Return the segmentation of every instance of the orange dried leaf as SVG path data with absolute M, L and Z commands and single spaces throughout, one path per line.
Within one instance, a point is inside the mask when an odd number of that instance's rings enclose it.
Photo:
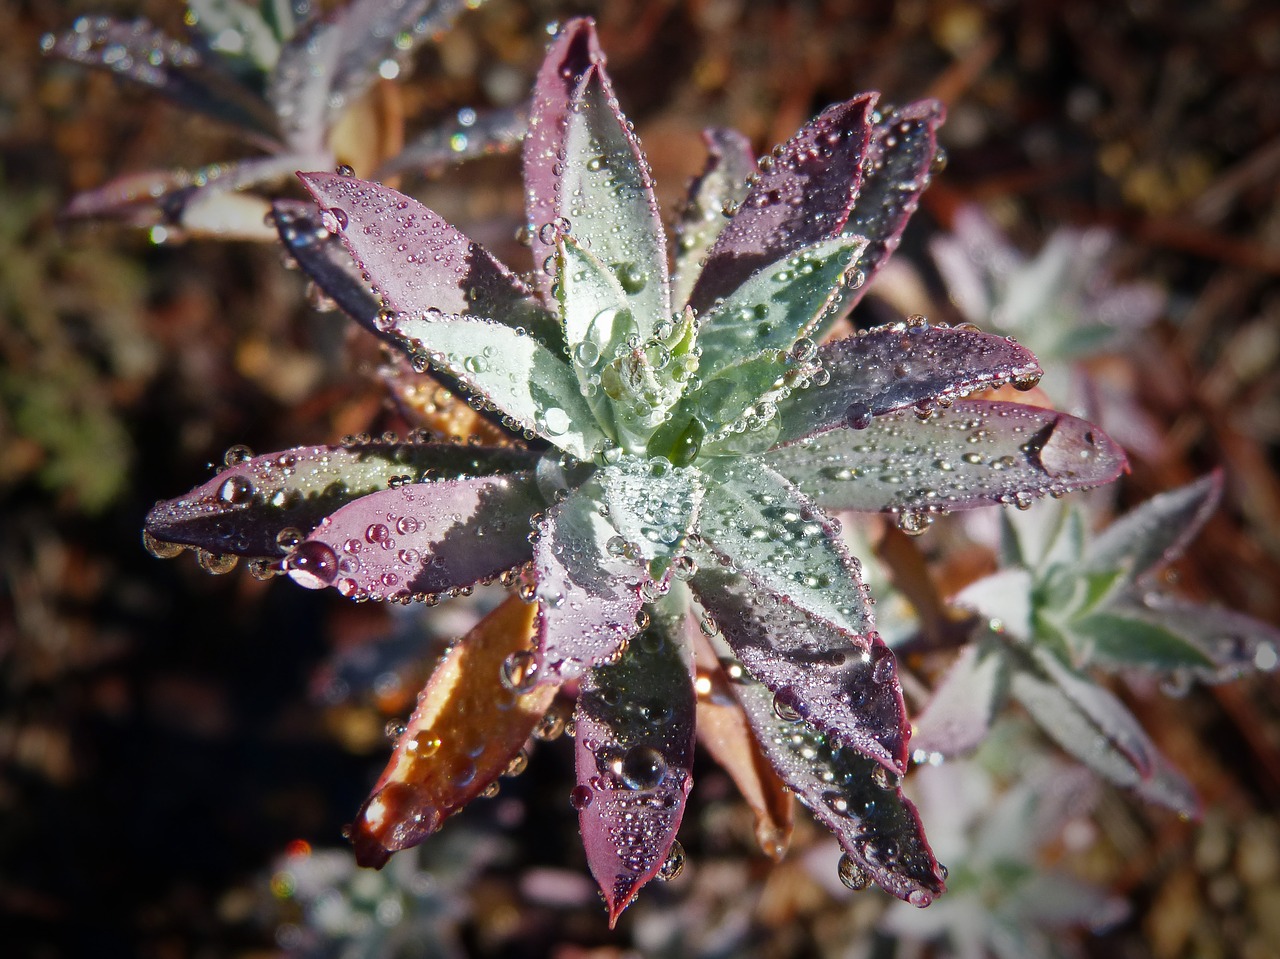
M 450 650 L 430 678 L 384 772 L 351 827 L 350 835 L 360 865 L 381 867 L 393 852 L 415 845 L 439 828 L 443 820 L 481 793 L 506 770 L 554 699 L 556 687 L 543 686 L 521 696 L 507 689 L 499 679 L 503 661 L 509 654 L 528 649 L 533 637 L 536 608 L 513 596 L 496 608 Z

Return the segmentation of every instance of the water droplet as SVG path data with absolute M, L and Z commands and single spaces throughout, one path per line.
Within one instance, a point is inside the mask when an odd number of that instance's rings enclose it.
M 500 679 L 504 687 L 517 694 L 523 694 L 532 690 L 537 683 L 538 663 L 532 651 L 525 650 L 512 653 L 504 659 L 500 672 Z
M 325 230 L 332 234 L 340 233 L 346 230 L 349 220 L 346 211 L 340 208 L 329 208 L 321 211 L 321 223 Z
M 227 478 L 219 487 L 219 499 L 230 505 L 243 505 L 253 500 L 255 490 L 251 481 L 242 475 L 235 475 Z
M 652 790 L 661 784 L 666 777 L 668 769 L 667 763 L 661 752 L 653 747 L 645 745 L 638 745 L 630 748 L 623 757 L 618 771 L 624 783 L 631 790 Z
M 895 518 L 896 525 L 900 530 L 910 536 L 920 536 L 933 525 L 934 519 L 933 514 L 920 510 L 904 509 L 897 514 Z
M 570 793 L 570 804 L 576 811 L 581 811 L 588 807 L 591 803 L 594 795 L 593 791 L 588 785 L 576 785 Z
M 784 722 L 793 723 L 800 722 L 804 716 L 799 708 L 798 698 L 793 689 L 784 686 L 776 692 L 773 701 L 773 710 L 776 716 Z
M 548 407 L 543 414 L 544 429 L 549 436 L 560 436 L 566 433 L 571 425 L 570 417 L 563 409 L 556 407 Z
M 284 527 L 277 534 L 275 538 L 278 547 L 286 551 L 294 549 L 304 538 L 302 531 L 294 527 Z
M 682 844 L 678 840 L 674 840 L 661 867 L 654 877 L 659 881 L 666 882 L 674 880 L 681 874 L 685 865 L 686 857 Z
M 839 861 L 838 870 L 839 879 L 846 888 L 856 892 L 866 890 L 872 882 L 869 874 L 847 853 L 843 853 Z
M 387 721 L 384 727 L 384 735 L 390 740 L 395 741 L 404 735 L 406 728 L 404 723 L 396 719 L 392 719 Z
M 142 536 L 144 548 L 153 556 L 160 559 L 170 559 L 179 555 L 187 548 L 181 544 L 167 542 L 156 538 L 149 532 L 144 531 Z
M 238 444 L 232 446 L 225 451 L 223 459 L 224 464 L 229 467 L 235 466 L 245 462 L 252 458 L 253 454 L 249 447 L 242 444 Z
M 908 902 L 912 905 L 918 908 L 924 908 L 930 905 L 933 900 L 933 895 L 926 890 L 918 888 L 911 891 L 908 895 Z
M 870 426 L 873 418 L 873 413 L 870 406 L 861 402 L 856 402 L 849 405 L 845 412 L 845 423 L 852 430 L 864 430 Z
M 285 568 L 292 580 L 305 588 L 320 589 L 328 586 L 333 583 L 338 571 L 337 557 L 332 548 L 320 541 L 312 540 L 301 543 L 288 557 L 285 562 Z

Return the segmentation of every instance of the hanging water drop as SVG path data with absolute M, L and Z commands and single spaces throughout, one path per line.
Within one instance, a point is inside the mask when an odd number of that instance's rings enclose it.
M 848 889 L 857 892 L 867 889 L 871 883 L 871 879 L 868 873 L 846 852 L 840 858 L 838 868 L 838 875 L 841 882 Z

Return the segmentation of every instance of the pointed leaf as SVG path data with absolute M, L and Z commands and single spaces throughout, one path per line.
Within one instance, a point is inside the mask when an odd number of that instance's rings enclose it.
M 626 542 L 603 513 L 605 494 L 600 480 L 593 478 L 550 509 L 538 526 L 538 537 L 534 547 L 534 572 L 539 609 L 536 673 L 537 682 L 561 682 L 578 678 L 589 667 L 609 657 L 640 628 L 637 619 L 642 607 L 640 588 L 649 579 L 642 561 L 627 555 Z
M 946 888 L 941 870 L 926 839 L 916 807 L 903 796 L 895 775 L 886 776 L 883 767 L 848 748 L 833 749 L 831 742 L 804 722 L 790 723 L 778 717 L 773 707 L 773 695 L 763 686 L 748 681 L 732 686 L 760 743 L 778 773 L 819 820 L 832 830 L 856 868 L 892 895 L 921 906 L 927 905 Z
M 806 497 L 770 469 L 744 459 L 736 463 L 721 465 L 712 475 L 699 516 L 699 532 L 708 548 L 753 582 L 841 628 L 863 636 L 873 629 L 868 601 L 859 578 L 859 564 L 849 556 L 835 524 Z
M 410 141 L 399 153 L 383 162 L 374 173 L 374 180 L 383 180 L 410 170 L 433 175 L 454 164 L 481 156 L 509 153 L 518 148 L 528 128 L 527 111 L 522 107 L 460 114 L 462 119 L 427 130 Z
M 861 254 L 866 242 L 860 238 L 836 237 L 824 239 L 795 251 L 784 259 L 764 267 L 750 277 L 705 316 L 698 330 L 698 344 L 703 349 L 698 374 L 705 380 L 743 357 L 776 350 L 789 351 L 800 338 L 810 334 L 835 298 L 849 265 Z
M 314 589 L 332 585 L 345 596 L 375 600 L 388 599 L 405 601 L 470 586 L 527 563 L 531 557 L 529 517 L 543 504 L 531 472 L 504 476 L 437 480 L 381 490 L 362 497 L 327 516 L 285 562 L 294 581 Z
M 1123 596 L 1105 606 L 1100 614 L 1119 620 L 1123 630 L 1116 633 L 1114 643 L 1102 643 L 1096 634 L 1090 635 L 1099 656 L 1116 663 L 1162 669 L 1183 669 L 1204 682 L 1223 682 L 1254 669 L 1266 672 L 1275 669 L 1280 648 L 1280 629 L 1236 611 L 1150 592 L 1142 597 Z M 1149 640 L 1157 640 L 1159 644 L 1144 650 L 1136 637 L 1126 633 L 1131 628 Z M 1079 625 L 1078 620 L 1069 627 L 1074 633 Z
M 1199 804 L 1189 784 L 1169 765 L 1129 711 L 1113 694 L 1062 664 L 1053 653 L 1033 648 L 1027 652 L 1023 667 L 1011 673 L 1010 693 L 1025 707 L 1045 733 L 1067 751 L 1116 784 L 1134 789 L 1150 801 L 1160 803 L 1183 815 L 1196 816 Z
M 861 298 L 875 275 L 897 247 L 906 224 L 930 178 L 930 170 L 937 156 L 936 131 L 945 118 L 945 109 L 937 100 L 921 100 L 890 112 L 873 130 L 856 199 L 843 230 L 845 235 L 863 237 L 869 242 L 856 267 L 862 274 L 863 282 L 848 284 L 842 291 L 842 303 L 830 313 L 833 319 L 848 312 Z
M 793 829 L 793 802 L 791 792 L 770 764 L 748 722 L 742 707 L 734 700 L 723 702 L 708 698 L 699 698 L 697 704 L 697 738 L 716 762 L 730 777 L 755 815 L 755 834 L 762 851 L 777 862 L 785 854 Z
M 231 63 L 236 73 L 265 75 L 278 60 L 281 47 L 279 36 L 258 7 L 247 0 L 187 0 L 188 17 L 183 18 L 189 25 L 194 18 L 194 26 L 201 34 L 206 44 L 215 49 L 222 60 Z M 227 35 L 237 37 L 238 44 L 219 43 L 219 39 Z
M 557 184 L 557 213 L 579 243 L 599 258 L 621 283 L 642 341 L 650 338 L 657 323 L 668 320 L 671 312 L 665 234 L 653 189 L 652 174 L 627 121 L 623 116 L 601 65 L 590 66 L 573 96 L 565 130 L 563 169 Z
M 316 19 L 308 23 L 282 47 L 279 58 L 267 81 L 266 98 L 275 111 L 284 141 L 294 150 L 317 151 L 324 148 L 329 127 L 331 81 L 336 69 L 342 41 L 341 31 L 331 21 Z
M 1154 496 L 1112 523 L 1092 541 L 1086 552 L 1085 563 L 1087 569 L 1126 569 L 1130 581 L 1179 556 L 1215 510 L 1222 493 L 1222 473 L 1214 472 L 1189 485 Z
M 704 431 L 704 443 L 707 453 L 737 457 L 752 452 L 763 452 L 773 446 L 779 430 L 776 413 L 777 405 L 801 383 L 819 375 L 821 367 L 811 359 L 801 359 L 804 353 L 774 351 L 753 355 L 739 362 L 723 367 L 682 398 L 672 413 L 672 422 L 686 422 L 696 419 Z
M 702 270 L 702 262 L 728 223 L 731 215 L 745 199 L 749 189 L 748 179 L 756 170 L 755 156 L 746 137 L 730 128 L 709 128 L 702 133 L 708 149 L 708 159 L 703 172 L 691 188 L 689 202 L 676 228 L 678 238 L 675 255 L 675 269 L 672 279 L 672 308 L 677 309 L 686 302 Z
M 1215 663 L 1205 650 L 1163 625 L 1137 616 L 1127 616 L 1124 609 L 1108 609 L 1071 620 L 1064 628 L 1073 647 L 1087 651 L 1087 661 L 1164 671 L 1181 669 L 1213 671 Z
M 385 316 L 387 333 L 397 338 L 411 357 L 452 378 L 496 408 L 510 421 L 505 426 L 540 436 L 583 461 L 608 440 L 581 391 L 576 376 L 564 359 L 525 332 L 484 318 L 431 312 L 420 316 L 403 313 Z
M 596 477 L 602 488 L 602 498 L 611 525 L 625 542 L 622 547 L 628 555 L 650 560 L 661 557 L 669 559 L 681 548 L 694 521 L 703 492 L 697 471 L 687 468 L 673 468 L 662 460 L 650 460 L 639 457 L 626 457 L 620 462 L 599 471 Z M 620 547 L 614 542 L 613 551 Z
M 531 234 L 534 274 L 545 301 L 551 302 L 553 278 L 542 266 L 554 254 L 555 230 L 543 237 L 542 228 L 559 217 L 558 200 L 565 147 L 566 124 L 570 111 L 570 100 L 589 67 L 605 62 L 599 46 L 593 21 L 581 17 L 567 22 L 551 44 L 536 79 L 532 97 L 528 133 L 524 141 L 522 161 L 525 185 L 526 224 Z
M 995 622 L 1000 625 L 989 627 L 996 631 L 1003 632 L 1023 642 L 1032 640 L 1033 591 L 1036 585 L 1030 571 L 1020 568 L 1005 568 L 968 585 L 951 600 L 954 605 L 975 612 L 990 624 Z
M 1056 411 L 1002 402 L 958 401 L 949 409 L 937 409 L 923 422 L 913 412 L 901 411 L 874 418 L 865 430 L 834 430 L 770 452 L 763 460 L 827 509 L 944 511 L 970 508 L 993 503 L 1030 503 L 1035 496 L 1062 494 L 1111 482 L 1127 469 L 1127 459 L 1114 441 L 1093 424 Z
M 1008 666 L 999 645 L 992 643 L 971 643 L 963 648 L 934 692 L 926 708 L 913 724 L 912 747 L 918 758 L 920 753 L 939 753 L 945 756 L 956 756 L 973 750 L 983 741 L 1005 694 L 1008 682 Z
M 337 58 L 326 91 L 329 103 L 328 118 L 332 119 L 359 99 L 379 77 L 387 62 L 405 64 L 420 44 L 449 30 L 460 13 L 471 6 L 466 0 L 352 0 L 334 18 L 340 40 Z
M 296 539 L 312 530 L 322 519 L 352 501 L 396 483 L 513 472 L 532 467 L 534 455 L 516 448 L 499 449 L 435 443 L 367 443 L 344 446 L 305 447 L 250 458 L 231 466 L 183 497 L 158 503 L 146 517 L 146 531 L 158 540 L 206 548 L 212 552 L 261 557 L 283 556 Z M 291 528 L 297 536 L 279 536 Z
M 325 295 L 334 301 L 342 310 L 368 330 L 383 338 L 390 339 L 378 322 L 382 304 L 363 278 L 351 255 L 338 237 L 330 233 L 323 224 L 320 211 L 314 204 L 277 199 L 272 206 L 272 215 L 280 240 L 298 265 Z
M 846 425 L 857 428 L 876 415 L 918 404 L 934 405 L 951 401 L 974 391 L 997 387 L 1009 382 L 1034 382 L 1042 372 L 1033 354 L 1025 348 L 1001 336 L 939 326 L 899 323 L 874 329 L 828 343 L 818 351 L 818 359 L 830 380 L 795 392 L 779 403 L 781 445 Z
M 611 927 L 641 887 L 660 872 L 674 842 L 692 780 L 695 714 L 692 663 L 679 619 L 656 611 L 652 624 L 632 640 L 616 663 L 598 666 L 586 675 L 575 712 L 575 750 L 578 785 L 574 795 L 589 866 L 606 900 Z
M 509 766 L 555 697 L 555 687 L 547 686 L 519 695 L 506 688 L 499 678 L 505 659 L 528 649 L 533 630 L 534 608 L 513 596 L 480 621 L 475 628 L 449 650 L 419 696 L 416 709 L 398 740 L 390 761 L 351 827 L 351 838 L 359 865 L 381 867 L 393 852 L 416 845 L 439 828 L 443 820 L 484 791 Z
M 562 342 L 555 320 L 532 301 L 520 280 L 478 244 L 466 237 L 418 201 L 385 186 L 351 177 L 325 173 L 305 173 L 298 176 L 327 216 L 325 220 L 342 238 L 390 312 L 420 315 L 432 311 L 492 318 L 514 329 L 521 326 L 550 343 Z
M 124 21 L 102 16 L 84 16 L 77 19 L 72 29 L 58 35 L 48 34 L 42 40 L 42 49 L 47 55 L 84 65 L 108 70 L 118 77 L 152 88 L 175 103 L 241 129 L 259 146 L 278 145 L 275 119 L 267 105 L 216 64 L 209 62 L 197 48 L 168 36 L 144 19 Z
M 729 224 L 722 231 L 710 251 L 688 301 L 702 315 L 718 298 L 728 296 L 755 272 L 816 241 L 838 236 L 844 226 L 860 184 L 876 94 L 866 94 L 833 106 L 808 123 L 772 156 L 761 162 L 758 175 Z
M 753 677 L 773 690 L 779 713 L 807 721 L 823 732 L 898 773 L 905 769 L 907 732 L 903 702 L 893 654 L 874 631 L 863 634 L 851 632 L 795 606 L 786 595 L 759 587 L 740 574 L 732 573 L 708 558 L 690 582 L 696 597 L 737 658 Z

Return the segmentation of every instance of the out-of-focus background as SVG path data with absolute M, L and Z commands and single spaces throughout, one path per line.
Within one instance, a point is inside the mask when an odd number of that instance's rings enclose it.
M 184 9 L 172 0 L 12 0 L 0 5 L 0 932 L 7 956 L 559 956 L 928 956 L 956 950 L 882 925 L 883 896 L 841 889 L 822 833 L 802 816 L 789 858 L 774 866 L 753 845 L 750 813 L 705 756 L 681 835 L 690 865 L 675 883 L 651 886 L 610 933 L 577 844 L 569 741 L 540 745 L 529 769 L 381 874 L 354 870 L 340 835 L 386 758 L 385 721 L 405 713 L 433 648 L 465 628 L 465 613 L 407 616 L 235 572 L 210 577 L 188 555 L 165 563 L 143 551 L 139 534 L 146 509 L 203 481 L 233 443 L 264 452 L 388 426 L 376 349 L 339 314 L 311 309 L 302 282 L 272 246 L 207 241 L 155 244 L 145 231 L 59 221 L 66 200 L 118 173 L 248 155 L 222 130 L 101 73 L 43 59 L 39 39 L 87 12 L 145 16 L 179 35 Z M 596 16 L 617 92 L 649 155 L 668 218 L 704 161 L 703 126 L 735 126 L 763 153 L 828 103 L 874 88 L 893 104 L 930 94 L 948 102 L 947 165 L 926 195 L 881 294 L 859 307 L 863 324 L 909 311 L 961 322 L 927 247 L 977 203 L 1011 248 L 1033 257 L 1061 227 L 1111 231 L 1096 283 L 1138 284 L 1156 305 L 1148 324 L 1090 368 L 1107 390 L 1105 425 L 1129 442 L 1134 466 L 1118 495 L 1128 505 L 1220 466 L 1226 471 L 1226 502 L 1176 570 L 1181 591 L 1280 623 L 1280 8 L 1264 0 L 1009 3 L 972 0 L 608 0 L 602 3 L 490 0 L 416 57 L 413 72 L 397 81 L 410 130 L 426 129 L 468 106 L 510 105 L 529 87 L 553 20 L 582 12 Z M 1051 932 L 1052 948 L 1096 957 L 1280 957 L 1280 700 L 1274 675 L 1176 695 L 1125 686 L 1125 700 L 1207 800 L 1204 822 L 1191 825 L 1110 790 L 1034 857 L 1123 898 L 1129 913 L 1094 933 Z M 406 174 L 400 184 L 523 270 L 527 253 L 514 239 L 522 199 L 515 156 L 490 156 L 431 177 Z

